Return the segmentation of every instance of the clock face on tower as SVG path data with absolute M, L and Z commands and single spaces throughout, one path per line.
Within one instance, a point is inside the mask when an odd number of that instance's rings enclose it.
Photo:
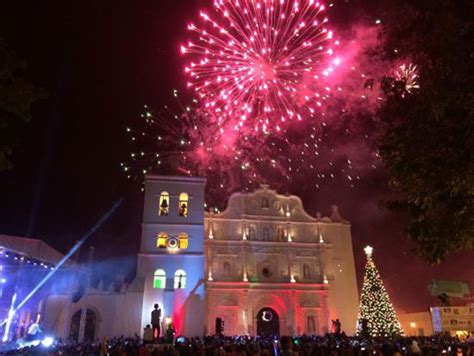
M 179 246 L 179 239 L 175 237 L 169 237 L 166 243 L 167 247 L 167 248 L 172 249 L 177 249 Z
M 157 248 L 162 249 L 174 250 L 181 249 L 187 249 L 189 242 L 187 233 L 181 233 L 178 235 L 169 235 L 164 232 L 159 233 L 157 241 Z

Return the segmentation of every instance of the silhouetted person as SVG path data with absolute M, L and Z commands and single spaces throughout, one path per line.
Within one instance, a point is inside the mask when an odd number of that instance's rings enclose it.
M 173 323 L 169 323 L 166 330 L 166 341 L 168 344 L 172 344 L 174 339 L 175 331 Z
M 28 328 L 26 338 L 27 341 L 31 341 L 39 339 L 41 335 L 42 330 L 41 329 L 39 323 L 35 321 L 36 322 L 32 322 L 30 326 Z
M 451 303 L 450 298 L 446 293 L 442 293 L 437 297 L 443 307 L 447 307 L 450 306 Z
M 361 326 L 360 329 L 360 336 L 364 337 L 362 338 L 367 338 L 371 335 L 369 333 L 368 320 L 364 318 L 365 319 L 360 319 L 360 321 L 359 321 Z
M 179 275 L 178 284 L 178 289 L 181 289 L 182 287 L 182 281 L 183 275 L 181 274 Z
M 168 204 L 167 199 L 163 199 L 163 200 L 160 206 L 160 215 L 168 215 L 168 209 L 169 205 Z
M 154 304 L 154 309 L 151 313 L 151 322 L 153 330 L 153 334 L 154 340 L 158 340 L 160 336 L 160 328 L 161 310 L 158 304 Z
M 144 343 L 148 344 L 152 342 L 153 342 L 154 336 L 154 330 L 150 327 L 149 323 L 144 329 L 143 340 Z
M 23 323 L 20 324 L 19 333 L 19 337 L 22 338 L 25 336 L 26 330 L 26 325 Z
M 340 335 L 341 333 L 341 323 L 339 319 L 336 319 L 335 322 L 335 333 L 336 335 Z
M 186 203 L 183 203 L 180 207 L 179 212 L 179 216 L 181 216 L 186 217 L 187 215 L 187 208 Z
M 108 341 L 106 337 L 103 337 L 101 344 L 101 355 L 108 355 L 109 353 L 108 345 Z
M 291 350 L 292 345 L 291 343 L 292 341 L 290 337 L 286 336 L 282 336 L 280 339 L 281 351 L 282 349 L 281 354 L 283 356 L 291 356 L 296 354 Z

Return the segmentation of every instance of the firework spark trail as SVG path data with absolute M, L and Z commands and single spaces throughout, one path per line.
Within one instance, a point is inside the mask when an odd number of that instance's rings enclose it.
M 248 137 L 238 132 L 221 134 L 219 126 L 209 119 L 210 113 L 196 103 L 184 106 L 175 90 L 174 95 L 177 105 L 165 106 L 164 110 L 155 112 L 147 106 L 137 123 L 131 124 L 127 131 L 134 148 L 123 168 L 129 178 L 138 178 L 142 181 L 142 175 L 159 171 L 171 174 L 203 175 L 208 177 L 207 191 L 206 195 L 208 206 L 221 206 L 231 192 L 249 190 L 261 183 L 271 183 L 273 187 L 288 192 L 292 183 L 302 177 L 310 177 L 304 182 L 318 189 L 337 180 L 352 188 L 360 178 L 361 170 L 372 169 L 372 160 L 366 159 L 361 165 L 350 149 L 340 149 L 341 144 L 348 147 L 341 132 L 345 128 L 334 128 L 324 125 L 318 127 L 305 123 L 303 133 L 288 132 L 288 135 L 261 135 Z
M 235 133 L 220 134 L 221 128 L 208 118 L 210 113 L 195 104 L 188 106 L 183 105 L 175 90 L 174 94 L 177 108 L 165 106 L 163 110 L 155 112 L 150 108 L 146 107 L 138 122 L 131 125 L 126 130 L 133 145 L 133 149 L 127 161 L 121 165 L 128 178 L 141 178 L 143 174 L 159 170 L 174 173 L 201 175 L 208 176 L 209 186 L 214 186 L 221 190 L 223 186 L 235 188 L 245 182 L 255 180 L 258 176 L 254 169 L 259 160 L 257 152 L 265 156 L 264 152 L 269 153 L 261 140 L 255 138 L 249 139 Z
M 250 1 L 228 0 L 215 0 L 212 14 L 201 11 L 200 17 L 203 22 L 202 28 L 191 23 L 187 28 L 196 34 L 197 39 L 180 48 L 182 53 L 191 56 L 191 62 L 185 67 L 185 71 L 190 78 L 188 85 L 197 93 L 204 107 L 213 111 L 219 124 L 235 129 L 241 130 L 243 126 L 250 126 L 251 131 L 263 132 L 283 130 L 285 122 L 292 120 L 303 120 L 303 116 L 314 116 L 328 97 L 324 90 L 327 86 L 328 78 L 341 61 L 334 55 L 334 49 L 340 43 L 334 39 L 334 33 L 326 27 L 328 19 L 322 16 L 325 6 L 321 3 L 311 0 L 260 0 Z

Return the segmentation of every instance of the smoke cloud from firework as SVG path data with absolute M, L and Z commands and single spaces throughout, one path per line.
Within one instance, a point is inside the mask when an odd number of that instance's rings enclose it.
M 329 19 L 321 14 L 327 10 L 323 4 L 308 0 L 298 2 L 305 11 L 296 14 L 294 7 L 295 1 L 282 1 L 289 6 L 270 9 L 273 0 L 240 3 L 240 8 L 235 5 L 238 1 L 215 1 L 214 13 L 200 12 L 204 28 L 190 24 L 190 29 L 198 38 L 180 49 L 187 58 L 192 57 L 185 70 L 190 79 L 190 88 L 198 97 L 188 106 L 182 103 L 175 90 L 176 103 L 156 111 L 146 106 L 138 122 L 133 122 L 127 130 L 133 144 L 132 153 L 122 168 L 131 179 L 154 171 L 208 176 L 208 205 L 221 207 L 231 192 L 251 189 L 260 183 L 268 183 L 283 192 L 290 192 L 300 185 L 312 193 L 330 186 L 355 188 L 374 176 L 381 166 L 373 140 L 377 128 L 376 111 L 384 99 L 381 83 L 385 77 L 393 77 L 394 82 L 403 83 L 407 94 L 418 88 L 416 67 L 380 58 L 375 52 L 380 43 L 380 23 L 358 25 L 338 31 L 345 35 L 338 41 L 328 27 Z M 288 39 L 288 50 L 280 44 L 282 29 L 298 35 L 303 38 L 295 43 Z M 279 72 L 279 66 L 285 58 L 294 60 L 287 67 L 292 68 L 292 80 Z M 288 20 L 271 26 L 269 14 L 278 14 Z M 308 49 L 308 33 L 316 34 L 315 50 Z M 337 55 L 328 51 L 329 46 L 337 49 Z M 290 53 L 301 55 L 299 63 Z M 236 13 L 244 12 L 237 22 Z M 304 27 L 311 23 L 313 27 L 308 31 Z M 313 20 L 302 23 L 302 18 Z

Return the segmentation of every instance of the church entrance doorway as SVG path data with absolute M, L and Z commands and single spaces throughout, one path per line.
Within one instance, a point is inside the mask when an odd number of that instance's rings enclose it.
M 77 310 L 71 318 L 70 331 L 70 338 L 76 341 L 82 341 L 82 340 L 79 340 L 80 334 L 81 334 L 80 330 L 81 326 L 84 328 L 83 332 L 83 341 L 87 341 L 94 341 L 96 337 L 96 333 L 97 323 L 98 322 L 96 313 L 90 309 L 86 309 L 85 322 L 82 326 L 81 323 L 81 319 L 82 309 Z
M 261 336 L 270 337 L 278 337 L 280 333 L 279 326 L 279 317 L 275 310 L 267 307 L 260 310 L 257 315 L 257 335 Z

